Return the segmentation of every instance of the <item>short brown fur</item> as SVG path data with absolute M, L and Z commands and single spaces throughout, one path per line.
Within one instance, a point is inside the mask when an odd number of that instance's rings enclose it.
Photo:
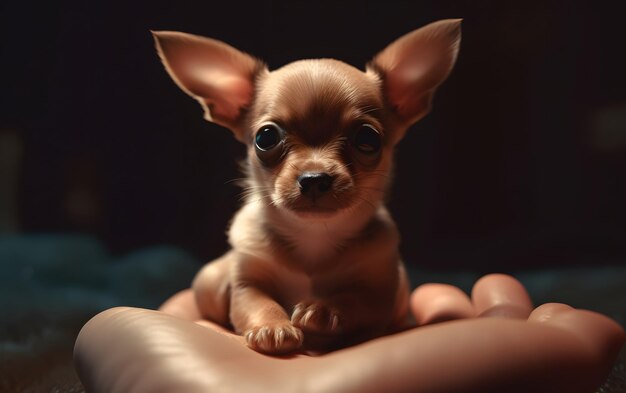
M 204 317 L 232 327 L 245 337 L 250 347 L 263 353 L 278 354 L 303 349 L 328 350 L 382 335 L 406 322 L 408 307 L 408 283 L 398 250 L 399 234 L 383 203 L 392 175 L 393 149 L 409 126 L 427 113 L 435 90 L 449 74 L 457 55 L 460 38 L 460 20 L 447 20 L 434 23 L 403 36 L 373 58 L 366 73 L 333 59 L 301 60 L 270 72 L 262 62 L 219 41 L 177 32 L 154 32 L 157 48 L 167 70 L 179 86 L 203 105 L 207 118 L 231 129 L 236 138 L 248 146 L 245 204 L 236 214 L 228 231 L 232 250 L 200 271 L 193 284 L 198 306 Z

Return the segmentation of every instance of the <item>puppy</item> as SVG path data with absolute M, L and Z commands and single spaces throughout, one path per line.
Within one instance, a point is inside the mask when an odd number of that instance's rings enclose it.
M 193 286 L 199 310 L 205 318 L 231 327 L 244 336 L 249 347 L 266 354 L 282 354 L 301 349 L 326 350 L 352 344 L 384 334 L 406 322 L 408 311 L 408 283 L 398 250 L 399 238 L 397 229 L 384 204 L 392 173 L 393 150 L 409 126 L 427 114 L 436 88 L 446 79 L 456 60 L 460 42 L 460 20 L 442 20 L 416 30 L 398 39 L 374 57 L 363 72 L 338 60 L 322 59 L 296 61 L 270 72 L 263 62 L 219 41 L 179 32 L 153 32 L 158 52 L 169 74 L 180 88 L 201 104 L 206 119 L 228 128 L 247 148 L 245 202 L 232 221 L 228 234 L 232 250 L 204 267 L 194 279 Z

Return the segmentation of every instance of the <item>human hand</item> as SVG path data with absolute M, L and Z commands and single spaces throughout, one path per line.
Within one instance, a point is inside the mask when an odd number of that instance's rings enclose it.
M 155 391 L 188 392 L 228 391 L 281 392 L 532 392 L 592 392 L 606 377 L 624 339 L 624 332 L 615 322 L 597 313 L 574 309 L 562 304 L 545 304 L 533 310 L 527 294 L 521 284 L 509 276 L 489 275 L 476 282 L 470 298 L 457 288 L 441 284 L 427 284 L 414 291 L 411 298 L 411 308 L 419 327 L 328 354 L 312 357 L 301 354 L 280 358 L 263 355 L 247 348 L 243 338 L 218 325 L 200 319 L 192 293 L 188 290 L 175 295 L 157 311 L 129 308 L 114 308 L 99 314 L 86 324 L 76 341 L 75 360 L 79 375 L 89 392 L 151 392 Z

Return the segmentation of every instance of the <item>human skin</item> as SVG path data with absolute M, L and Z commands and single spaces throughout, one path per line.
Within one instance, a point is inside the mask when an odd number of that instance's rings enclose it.
M 273 357 L 261 354 L 246 347 L 245 340 L 222 327 L 200 319 L 191 290 L 185 290 L 172 297 L 158 311 L 118 307 L 100 313 L 86 324 L 77 338 L 74 357 L 78 373 L 88 392 L 360 392 L 441 392 L 593 392 L 607 376 L 625 338 L 623 329 L 611 319 L 594 312 L 574 309 L 564 304 L 550 303 L 534 309 L 523 286 L 510 276 L 496 274 L 483 277 L 475 284 L 470 298 L 456 287 L 443 284 L 427 284 L 416 289 L 411 296 L 411 309 L 419 326 L 342 350 L 317 356 L 297 354 L 286 357 Z

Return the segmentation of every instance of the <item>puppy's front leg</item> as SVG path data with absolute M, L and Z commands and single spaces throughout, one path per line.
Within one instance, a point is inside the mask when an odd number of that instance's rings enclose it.
M 260 352 L 271 354 L 276 354 L 292 352 L 302 346 L 303 336 L 302 331 L 292 325 L 288 316 L 284 309 L 274 300 L 262 290 L 253 286 L 244 285 L 233 288 L 231 298 L 231 320 L 237 331 L 245 336 L 248 346 Z
M 291 318 L 292 324 L 306 332 L 321 334 L 349 334 L 354 333 L 358 330 L 372 337 L 382 334 L 392 321 L 392 312 L 394 305 L 392 299 L 384 298 L 382 293 L 380 297 L 371 297 L 371 291 L 360 291 L 355 289 L 351 292 L 345 292 L 323 299 L 312 299 L 296 304 Z
M 403 265 L 399 264 L 396 270 L 390 269 L 385 272 L 380 271 L 375 275 L 370 276 L 350 285 L 351 280 L 347 277 L 342 278 L 339 282 L 348 283 L 343 286 L 320 288 L 319 297 L 302 302 L 295 306 L 291 319 L 294 326 L 302 329 L 305 333 L 330 334 L 343 336 L 344 345 L 356 343 L 387 333 L 391 329 L 406 325 L 408 313 L 409 285 Z
M 257 266 L 252 269 L 239 270 L 235 275 L 231 290 L 231 296 L 230 319 L 237 332 L 244 335 L 249 347 L 260 352 L 271 354 L 278 354 L 291 352 L 301 347 L 303 340 L 303 334 L 301 330 L 293 326 L 285 310 L 272 296 L 275 292 L 272 283 L 263 270 Z
M 230 325 L 229 315 L 230 297 L 230 284 L 229 280 L 231 267 L 235 261 L 235 254 L 232 250 L 221 257 L 205 265 L 196 275 L 193 281 L 192 285 L 198 309 L 203 317 L 224 326 Z

